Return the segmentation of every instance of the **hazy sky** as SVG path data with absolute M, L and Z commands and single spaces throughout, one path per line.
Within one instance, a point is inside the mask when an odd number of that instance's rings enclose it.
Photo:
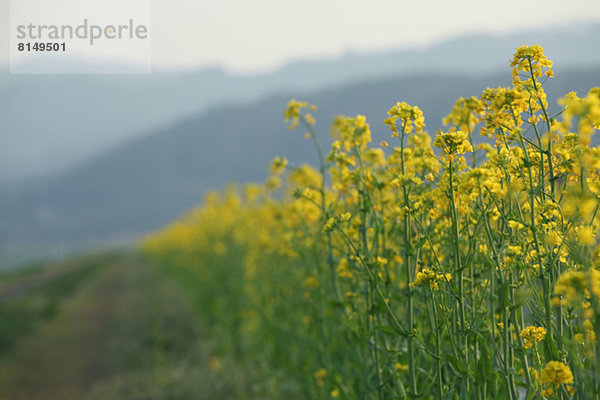
M 455 1 L 445 0 L 416 1 L 388 0 L 302 0 L 298 1 L 276 0 L 150 0 L 152 4 L 152 68 L 186 68 L 219 65 L 235 72 L 244 73 L 268 70 L 291 60 L 339 55 L 347 51 L 368 52 L 383 49 L 422 45 L 465 33 L 480 32 L 503 32 L 571 23 L 578 20 L 600 20 L 600 0 L 506 0 L 502 1 L 474 0 Z M 0 0 L 0 14 L 4 20 L 0 25 L 0 33 L 3 39 L 0 54 L 0 64 L 8 63 L 8 0 Z M 46 15 L 69 13 L 68 10 L 51 8 L 52 0 L 38 0 Z

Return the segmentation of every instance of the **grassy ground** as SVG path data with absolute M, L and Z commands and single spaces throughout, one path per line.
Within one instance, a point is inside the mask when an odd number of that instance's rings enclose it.
M 114 254 L 80 259 L 50 268 L 39 269 L 0 278 L 0 338 L 2 345 L 0 356 L 0 399 L 211 399 L 244 398 L 251 390 L 247 371 L 224 357 L 218 359 L 211 354 L 211 344 L 201 340 L 201 328 L 193 306 L 176 281 L 165 277 L 160 271 L 148 266 L 135 254 Z

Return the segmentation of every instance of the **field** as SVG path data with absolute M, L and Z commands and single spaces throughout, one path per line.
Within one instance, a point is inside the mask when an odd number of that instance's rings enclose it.
M 251 386 L 253 372 L 225 357 L 220 363 L 229 368 L 226 375 L 215 363 L 210 339 L 204 337 L 197 316 L 202 310 L 194 308 L 193 297 L 187 297 L 182 291 L 181 278 L 149 266 L 135 253 L 114 253 L 103 255 L 93 255 L 0 277 L 0 399 L 195 399 L 230 399 L 243 398 Z
M 145 257 L 164 268 L 185 271 L 194 277 L 203 307 L 202 319 L 210 337 L 219 337 L 219 353 L 256 365 L 264 391 L 275 390 L 279 397 L 300 393 L 302 398 L 381 399 L 412 398 L 456 399 L 515 398 L 587 399 L 600 397 L 600 277 L 597 239 L 600 184 L 600 149 L 591 145 L 600 123 L 600 88 L 595 88 L 582 97 L 570 92 L 561 99 L 562 111 L 550 116 L 543 83 L 553 78 L 552 64 L 539 45 L 518 48 L 511 62 L 513 87 L 488 89 L 478 98 L 459 99 L 444 121 L 447 131 L 427 134 L 424 115 L 418 107 L 400 101 L 388 110 L 389 140 L 373 147 L 369 125 L 363 116 L 335 118 L 329 130 L 333 143 L 328 152 L 323 151 L 313 115 L 316 106 L 292 99 L 283 116 L 290 127 L 314 142 L 321 163 L 316 169 L 307 165 L 291 166 L 282 157 L 273 160 L 271 177 L 262 185 L 234 186 L 206 197 L 204 205 L 144 241 Z
M 539 45 L 519 47 L 511 60 L 513 86 L 486 89 L 480 97 L 460 98 L 444 120 L 446 131 L 426 132 L 426 119 L 419 107 L 399 101 L 388 110 L 389 140 L 373 145 L 369 124 L 363 116 L 338 117 L 326 128 L 313 118 L 316 105 L 290 100 L 283 116 L 290 130 L 313 141 L 320 165 L 290 165 L 284 157 L 272 160 L 270 177 L 262 184 L 233 185 L 206 195 L 204 203 L 162 230 L 144 237 L 137 251 L 92 255 L 49 267 L 40 267 L 0 277 L 0 399 L 439 399 L 600 399 L 600 249 L 597 238 L 600 219 L 600 148 L 595 146 L 600 125 L 600 87 L 585 94 L 563 94 L 560 113 L 551 116 L 543 83 L 553 78 L 552 64 Z

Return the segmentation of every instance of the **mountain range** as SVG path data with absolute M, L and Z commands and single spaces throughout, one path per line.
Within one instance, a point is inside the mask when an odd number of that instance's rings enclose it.
M 510 85 L 509 57 L 522 42 L 540 42 L 555 62 L 555 78 L 545 82 L 551 106 L 556 108 L 556 99 L 573 90 L 583 94 L 600 83 L 600 51 L 592 51 L 599 43 L 600 25 L 587 25 L 568 32 L 558 29 L 496 37 L 469 37 L 456 39 L 421 50 L 407 50 L 368 55 L 347 55 L 339 59 L 295 63 L 280 70 L 258 76 L 234 76 L 218 69 L 181 73 L 160 72 L 149 76 L 0 76 L 0 268 L 14 259 L 7 255 L 17 252 L 32 256 L 34 252 L 29 244 L 47 244 L 56 251 L 56 244 L 101 243 L 122 238 L 132 238 L 160 227 L 200 202 L 206 190 L 222 187 L 229 182 L 261 181 L 266 177 L 269 161 L 276 156 L 286 156 L 292 164 L 317 163 L 312 143 L 304 139 L 301 131 L 288 132 L 283 121 L 283 111 L 289 98 L 304 99 L 317 105 L 318 132 L 323 143 L 327 143 L 329 123 L 335 115 L 365 114 L 374 131 L 374 141 L 387 140 L 393 145 L 383 121 L 390 106 L 401 100 L 423 108 L 429 133 L 443 127 L 441 121 L 459 97 L 478 96 L 484 88 Z
M 287 95 L 275 95 L 255 103 L 223 106 L 206 113 L 160 128 L 115 149 L 101 154 L 65 174 L 13 190 L 0 192 L 0 241 L 99 239 L 117 235 L 130 235 L 158 228 L 201 200 L 203 193 L 208 189 L 221 187 L 228 182 L 262 181 L 265 177 L 270 160 L 276 156 L 286 156 L 293 165 L 304 162 L 316 164 L 313 144 L 303 138 L 303 132 L 288 132 L 283 121 L 282 113 L 287 101 L 296 94 L 291 92 Z M 488 86 L 509 85 L 511 77 L 508 72 L 486 76 L 422 74 L 364 82 L 309 94 L 301 97 L 319 106 L 316 115 L 322 142 L 327 141 L 329 123 L 336 114 L 365 114 L 371 124 L 375 142 L 385 139 L 391 142 L 388 130 L 383 124 L 387 109 L 398 101 L 405 101 L 423 108 L 430 133 L 442 127 L 441 121 L 458 97 L 477 96 Z M 600 66 L 594 68 L 565 70 L 546 82 L 550 102 L 556 110 L 556 99 L 573 90 L 586 94 L 591 87 L 600 85 Z
M 166 127 L 181 119 L 231 103 L 251 103 L 275 93 L 292 93 L 296 95 L 338 87 L 366 80 L 390 78 L 417 73 L 484 75 L 504 70 L 515 48 L 524 43 L 542 43 L 546 53 L 559 69 L 600 64 L 600 23 L 582 23 L 575 27 L 571 25 L 495 36 L 475 34 L 450 39 L 424 48 L 391 50 L 367 54 L 348 53 L 338 58 L 298 61 L 276 70 L 253 75 L 239 75 L 217 68 L 182 72 L 156 71 L 150 75 L 13 75 L 0 71 L 0 185 L 18 184 L 36 177 L 44 178 L 66 172 L 98 154 L 153 132 L 158 127 Z

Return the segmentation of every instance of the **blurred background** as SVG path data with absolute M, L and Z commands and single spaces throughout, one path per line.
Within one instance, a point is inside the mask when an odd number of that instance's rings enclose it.
M 337 114 L 366 114 L 377 142 L 389 136 L 383 122 L 388 108 L 400 100 L 423 108 L 429 133 L 436 131 L 458 97 L 478 96 L 487 86 L 510 85 L 509 59 L 519 45 L 540 43 L 554 64 L 555 78 L 546 82 L 550 105 L 571 90 L 583 93 L 600 84 L 600 3 L 596 0 L 557 1 L 402 1 L 274 1 L 152 0 L 152 74 L 142 75 L 13 75 L 9 74 L 8 23 L 0 24 L 0 240 L 0 268 L 5 276 L 0 285 L 0 326 L 10 333 L 0 335 L 0 353 L 10 350 L 35 324 L 14 322 L 28 309 L 34 320 L 50 321 L 59 307 L 84 282 L 92 282 L 96 265 L 114 264 L 111 254 L 58 263 L 69 255 L 132 248 L 140 235 L 156 230 L 202 201 L 203 193 L 231 182 L 261 181 L 267 176 L 269 161 L 276 156 L 286 156 L 292 164 L 317 163 L 311 144 L 299 134 L 286 131 L 282 113 L 289 98 L 306 100 L 319 106 L 316 116 L 321 137 L 326 139 L 330 120 Z M 157 289 L 130 271 L 129 288 L 139 288 L 120 303 L 126 311 L 136 309 L 149 298 L 161 305 L 165 297 L 177 297 L 177 291 L 162 287 Z M 62 326 L 94 314 L 84 310 L 110 308 L 112 300 L 101 295 L 119 285 L 115 276 L 101 275 L 105 286 L 95 287 L 103 302 L 78 297 Z M 43 355 L 48 346 L 28 342 L 17 362 L 0 364 L 0 384 L 26 386 L 31 374 L 18 375 L 12 365 L 36 365 L 25 356 L 33 349 Z M 80 326 L 61 336 L 59 326 L 47 329 L 66 346 L 73 346 L 73 338 L 101 333 L 91 325 Z M 114 341 L 108 371 L 118 357 L 142 344 L 126 343 L 130 333 L 119 332 Z M 94 319 L 99 326 L 121 318 L 125 331 L 153 325 L 154 317 L 143 317 L 135 327 L 126 316 L 105 315 Z M 173 322 L 174 331 L 194 338 L 196 328 Z M 164 318 L 192 311 L 157 306 Z M 82 395 L 82 389 L 61 388 L 59 399 Z M 45 13 L 69 13 L 40 0 Z M 0 0 L 0 16 L 8 19 L 9 0 Z M 102 390 L 120 383 L 112 381 L 94 394 L 104 399 Z M 65 378 L 50 377 L 45 389 Z M 66 360 L 73 370 L 82 371 L 82 365 Z M 129 372 L 131 359 L 118 365 Z M 160 363 L 160 354 L 153 353 L 151 363 Z M 30 392 L 22 398 L 38 398 Z M 19 398 L 13 393 L 0 398 Z
M 582 92 L 599 83 L 600 51 L 600 4 L 593 0 L 577 0 L 566 5 L 559 1 L 507 2 L 500 4 L 470 0 L 452 4 L 443 1 L 413 2 L 375 1 L 366 6 L 361 1 L 291 2 L 264 0 L 251 2 L 178 0 L 152 1 L 152 73 L 148 75 L 9 75 L 7 43 L 4 39 L 0 64 L 0 270 L 45 257 L 59 257 L 77 249 L 132 242 L 142 233 L 157 229 L 200 201 L 207 188 L 219 188 L 231 181 L 258 181 L 265 177 L 269 160 L 280 154 L 293 162 L 314 161 L 311 146 L 298 135 L 287 134 L 281 114 L 288 98 L 304 98 L 320 106 L 317 115 L 323 133 L 334 115 L 366 114 L 380 140 L 388 135 L 382 123 L 386 110 L 397 101 L 405 101 L 423 108 L 429 132 L 437 130 L 456 98 L 477 95 L 488 86 L 509 84 L 508 60 L 517 46 L 539 42 L 555 65 L 556 79 L 548 81 L 549 92 L 558 97 L 571 90 Z M 45 14 L 68 12 L 39 0 Z M 8 16 L 8 0 L 2 0 L 2 15 Z M 1 24 L 6 39 L 8 24 Z

